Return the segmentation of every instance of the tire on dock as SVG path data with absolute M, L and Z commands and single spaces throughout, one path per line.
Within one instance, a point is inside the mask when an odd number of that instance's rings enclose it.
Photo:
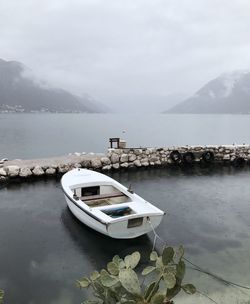
M 235 167 L 243 167 L 245 164 L 245 159 L 242 157 L 239 156 L 235 157 L 232 161 L 232 165 Z
M 214 153 L 211 151 L 204 151 L 206 152 L 202 153 L 201 157 L 204 162 L 206 163 L 210 163 L 214 161 Z
M 195 160 L 195 156 L 194 153 L 189 151 L 190 152 L 187 152 L 183 153 L 182 157 L 184 164 L 193 164 Z
M 170 154 L 170 159 L 176 164 L 180 164 L 182 161 L 182 157 L 181 153 L 177 150 L 173 150 Z

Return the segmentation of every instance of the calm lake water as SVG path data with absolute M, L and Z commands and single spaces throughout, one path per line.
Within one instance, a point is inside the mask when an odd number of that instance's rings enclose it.
M 186 115 L 148 114 L 140 115 L 135 114 L 131 115 L 111 114 L 0 114 L 0 157 L 15 158 L 29 158 L 55 156 L 73 152 L 105 152 L 108 146 L 108 138 L 113 137 L 121 137 L 127 140 L 128 146 L 149 146 L 200 145 L 243 143 L 250 143 L 250 115 Z
M 0 189 L 0 286 L 6 293 L 6 304 L 73 304 L 81 303 L 88 295 L 75 287 L 75 280 L 95 269 L 101 269 L 115 253 L 123 256 L 135 250 L 142 251 L 142 264 L 153 247 L 153 233 L 133 240 L 113 240 L 97 233 L 80 223 L 70 212 L 66 205 L 60 186 L 59 180 L 46 180 L 6 186 Z M 111 176 L 125 185 L 132 183 L 134 190 L 143 197 L 157 206 L 167 211 L 167 215 L 157 230 L 160 236 L 171 245 L 183 244 L 186 249 L 186 256 L 195 263 L 224 278 L 239 284 L 250 285 L 250 207 L 250 168 L 234 169 L 230 167 L 212 168 L 177 168 L 167 169 L 153 169 L 134 172 L 113 173 Z M 104 151 L 108 136 L 121 136 L 122 129 L 126 130 L 125 136 L 131 146 L 136 144 L 144 146 L 190 144 L 233 143 L 250 142 L 250 116 L 230 116 L 156 115 L 140 117 L 132 116 L 64 114 L 25 115 L 0 115 L 1 152 L 3 156 L 23 158 L 54 155 L 75 151 Z M 204 274 L 187 269 L 187 281 L 193 282 L 200 291 L 207 294 L 219 303 L 240 304 L 250 299 L 250 292 L 227 286 Z M 182 295 L 176 300 L 175 304 L 212 303 L 204 297 L 196 295 L 184 299 Z M 156 248 L 161 249 L 162 244 L 158 240 Z

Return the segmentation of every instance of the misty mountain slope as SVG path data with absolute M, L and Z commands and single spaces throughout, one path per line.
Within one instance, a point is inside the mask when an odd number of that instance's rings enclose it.
M 206 113 L 245 114 L 250 113 L 250 71 L 237 71 L 230 73 L 224 74 L 217 78 L 209 82 L 204 86 L 193 96 L 176 105 L 164 113 Z
M 61 89 L 58 89 L 42 86 L 31 79 L 24 76 L 26 68 L 21 63 L 13 61 L 5 61 L 0 58 L 0 111 L 29 112 L 35 111 L 62 112 L 87 112 L 91 113 L 98 112 L 105 112 L 105 106 L 100 105 L 86 95 L 85 97 L 81 98 Z

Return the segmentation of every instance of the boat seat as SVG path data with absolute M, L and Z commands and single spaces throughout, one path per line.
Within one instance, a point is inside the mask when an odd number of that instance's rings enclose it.
M 126 195 L 120 192 L 120 193 L 104 194 L 95 195 L 87 196 L 83 196 L 79 198 L 83 201 L 88 201 L 101 199 L 105 199 L 119 197 L 126 196 Z

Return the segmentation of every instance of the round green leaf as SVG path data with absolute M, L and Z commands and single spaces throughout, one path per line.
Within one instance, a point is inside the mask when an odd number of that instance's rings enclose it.
M 179 252 L 180 258 L 181 260 L 184 255 L 185 251 L 184 252 L 184 247 L 182 245 L 179 247 Z
M 168 265 L 173 259 L 174 255 L 174 249 L 171 247 L 165 247 L 163 251 L 162 257 L 162 261 L 164 265 Z
M 133 253 L 132 252 L 131 259 L 131 265 L 132 263 L 131 268 L 133 269 L 137 266 L 140 260 L 141 256 L 139 252 L 137 251 Z
M 152 261 L 156 261 L 158 257 L 158 255 L 156 251 L 152 251 L 150 255 L 150 260 Z
M 152 266 L 148 266 L 145 268 L 144 269 L 142 272 L 142 275 L 147 275 L 156 269 L 157 268 Z
M 188 294 L 192 294 L 196 293 L 196 287 L 192 284 L 186 284 L 182 286 L 182 289 Z
M 113 262 L 118 265 L 119 265 L 121 258 L 117 255 L 115 255 L 112 260 L 112 262 Z
M 126 267 L 125 262 L 121 259 L 119 263 L 119 269 L 124 269 Z
M 163 277 L 167 288 L 170 289 L 171 289 L 175 286 L 176 282 L 176 278 L 174 274 L 170 273 L 166 273 L 166 275 L 165 273 Z
M 126 267 L 129 268 L 134 269 L 138 264 L 140 260 L 140 253 L 137 251 L 131 254 L 132 255 L 127 255 L 124 260 L 125 262 Z
M 110 274 L 103 274 L 105 275 L 101 275 L 101 282 L 103 286 L 107 287 L 111 287 L 118 283 L 119 281 L 117 277 L 109 275 Z
M 162 257 L 161 256 L 157 258 L 156 263 L 156 267 L 160 270 L 163 266 Z
M 184 261 L 181 260 L 178 264 L 177 267 L 177 271 L 176 278 L 181 282 L 183 280 L 185 273 L 185 269 L 186 267 Z
M 77 280 L 77 282 L 79 285 L 79 287 L 83 288 L 87 288 L 90 284 L 90 282 L 88 278 L 86 277 L 84 277 L 79 280 Z
M 152 298 L 151 303 L 154 304 L 162 304 L 164 302 L 165 298 L 166 297 L 162 294 L 155 294 Z
M 95 271 L 90 275 L 90 279 L 93 281 L 94 281 L 100 277 L 100 274 L 96 271 Z
M 102 269 L 100 272 L 101 277 L 103 275 L 109 274 L 106 269 Z
M 128 256 L 125 256 L 124 261 L 127 268 L 131 267 L 130 266 L 130 255 L 126 255 Z
M 120 270 L 119 275 L 119 279 L 122 285 L 129 293 L 138 295 L 141 291 L 140 289 L 140 285 L 138 277 L 134 270 L 133 270 L 130 268 L 126 269 L 124 269 Z
M 107 268 L 110 274 L 114 275 L 118 275 L 119 271 L 119 269 L 118 265 L 114 262 L 110 262 L 107 264 Z
M 164 269 L 164 273 L 171 273 L 175 275 L 176 277 L 177 270 L 176 272 L 176 267 L 174 266 L 166 266 Z

